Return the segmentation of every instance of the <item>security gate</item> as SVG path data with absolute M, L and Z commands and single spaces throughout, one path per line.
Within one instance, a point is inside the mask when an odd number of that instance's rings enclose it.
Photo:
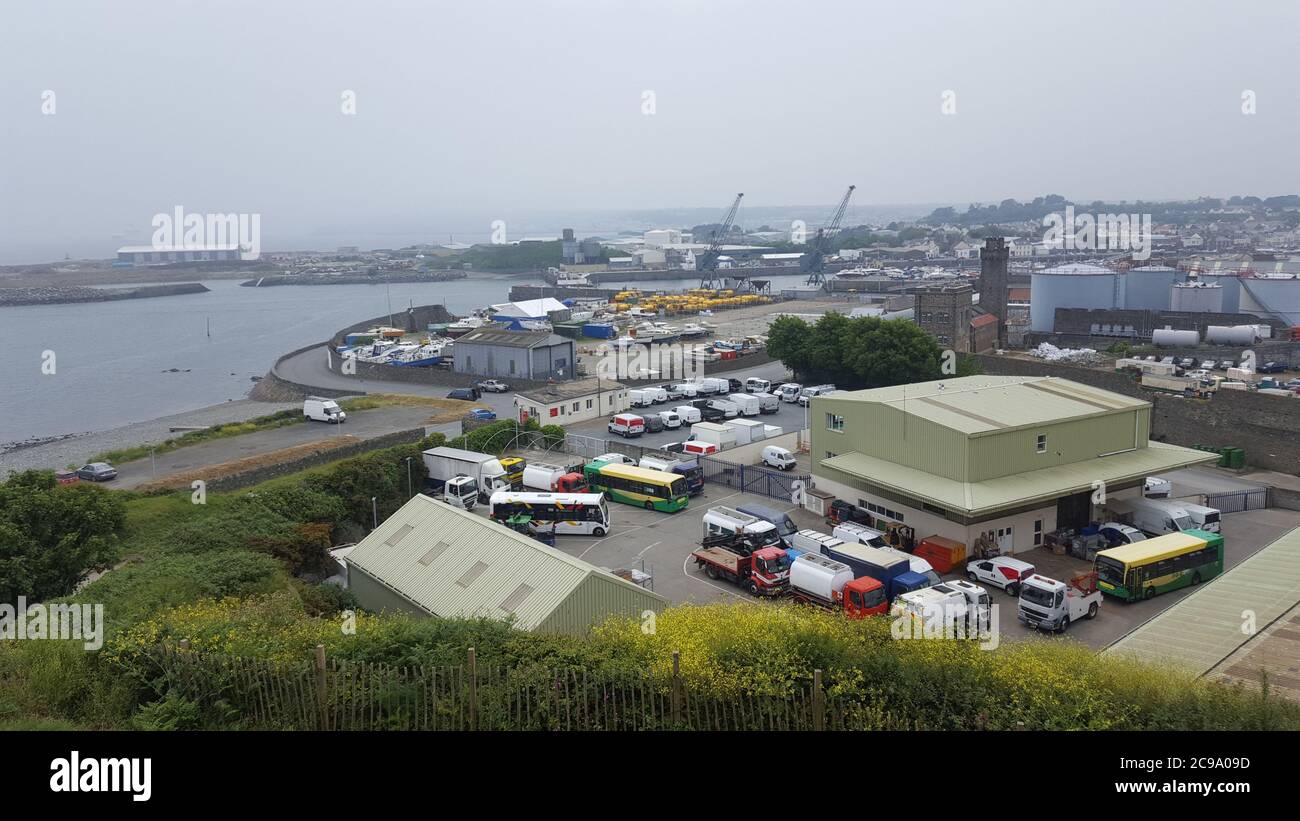
M 811 476 L 804 474 L 792 474 L 774 470 L 761 466 L 743 465 L 711 456 L 699 457 L 706 485 L 712 484 L 723 485 L 744 492 L 794 502 L 798 493 L 811 487 Z
M 1205 494 L 1204 505 L 1216 509 L 1225 514 L 1268 508 L 1270 502 L 1269 495 L 1270 487 L 1261 487 L 1247 490 Z

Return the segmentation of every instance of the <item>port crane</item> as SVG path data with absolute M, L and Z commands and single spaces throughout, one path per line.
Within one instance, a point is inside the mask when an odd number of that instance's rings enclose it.
M 824 274 L 824 258 L 828 251 L 831 239 L 839 232 L 849 201 L 856 186 L 850 185 L 843 197 L 831 221 L 823 227 L 818 229 L 812 243 L 812 248 L 806 253 L 801 261 L 801 268 L 808 274 L 806 285 L 823 285 L 825 281 Z
M 717 288 L 722 286 L 716 274 L 721 246 L 733 226 L 739 206 L 744 194 L 739 192 L 735 198 L 721 225 L 720 229 L 713 234 L 708 248 L 701 256 L 697 263 L 697 268 L 702 274 L 700 288 Z

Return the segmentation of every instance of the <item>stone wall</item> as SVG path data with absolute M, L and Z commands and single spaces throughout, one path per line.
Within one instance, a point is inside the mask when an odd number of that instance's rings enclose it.
M 415 428 L 361 441 L 344 447 L 307 455 L 297 458 L 249 470 L 242 473 L 208 481 L 206 490 L 224 492 L 251 486 L 265 481 L 321 465 L 357 456 L 367 452 L 400 445 L 418 443 L 425 435 L 425 428 Z
M 1112 371 L 985 354 L 975 355 L 986 374 L 1056 376 L 1153 402 L 1151 439 L 1186 446 L 1239 447 L 1245 451 L 1246 460 L 1251 466 L 1300 475 L 1300 399 L 1237 391 L 1220 391 L 1210 400 L 1190 399 L 1146 389 L 1130 376 Z

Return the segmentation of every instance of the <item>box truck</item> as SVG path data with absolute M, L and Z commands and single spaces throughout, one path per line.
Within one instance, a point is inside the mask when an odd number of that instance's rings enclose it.
M 534 490 L 553 493 L 576 493 L 586 486 L 581 472 L 574 472 L 564 466 L 540 463 L 531 463 L 524 468 L 522 483 L 523 487 Z
M 425 490 L 428 495 L 443 497 L 444 501 L 472 510 L 474 502 L 480 500 L 486 502 L 493 492 L 510 490 L 510 482 L 506 471 L 497 458 L 488 454 L 447 447 L 438 447 L 423 452 L 422 457 L 428 475 L 425 481 Z
M 734 429 L 722 424 L 701 422 L 693 425 L 691 429 L 691 436 L 690 441 L 697 441 L 715 445 L 720 451 L 732 447 L 736 444 L 736 434 Z
M 744 419 L 735 419 L 724 422 L 725 426 L 734 430 L 735 445 L 744 445 L 763 440 L 763 425 L 756 421 Z
M 842 544 L 838 546 L 823 546 L 823 555 L 848 565 L 853 570 L 855 577 L 871 576 L 884 586 L 887 598 L 891 601 L 901 594 L 929 586 L 926 578 L 911 571 L 907 560 L 882 552 L 876 548 L 861 544 Z
M 747 417 L 758 416 L 761 411 L 761 405 L 758 399 L 748 394 L 742 393 L 734 393 L 727 396 L 727 400 L 737 405 L 739 414 Z

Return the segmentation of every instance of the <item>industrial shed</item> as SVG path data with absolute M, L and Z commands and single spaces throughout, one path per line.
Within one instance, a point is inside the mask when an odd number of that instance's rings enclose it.
M 540 380 L 574 378 L 576 365 L 576 346 L 574 341 L 546 331 L 507 330 L 496 328 L 482 328 L 463 335 L 454 342 L 454 370 L 459 373 L 488 377 Z
M 374 611 L 402 611 L 421 616 L 510 618 L 518 629 L 546 633 L 581 634 L 615 614 L 640 619 L 646 611 L 662 611 L 668 601 L 653 592 L 485 518 L 418 494 L 357 545 L 346 558 L 348 584 L 361 606 Z

